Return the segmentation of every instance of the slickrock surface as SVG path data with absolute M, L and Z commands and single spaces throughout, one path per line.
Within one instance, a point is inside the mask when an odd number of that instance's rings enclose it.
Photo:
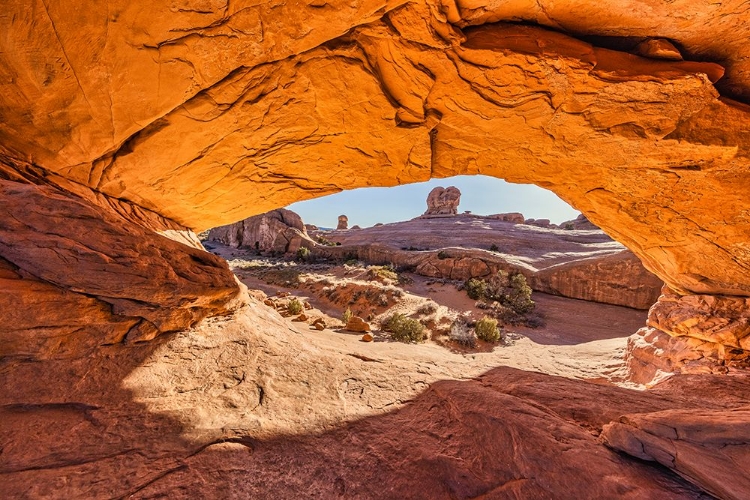
M 302 245 L 311 247 L 312 241 L 308 236 L 306 227 L 299 215 L 292 211 L 284 209 L 278 209 L 267 213 L 255 216 L 236 223 L 211 229 L 208 236 L 208 241 L 217 241 L 231 247 L 245 247 L 265 251 L 272 251 L 282 253 L 295 253 Z
M 378 264 L 392 264 L 412 268 L 420 275 L 459 280 L 487 276 L 500 269 L 521 271 L 534 290 L 575 298 L 644 309 L 650 308 L 659 295 L 663 283 L 644 268 L 633 254 L 599 230 L 572 230 L 548 229 L 506 222 L 498 216 L 482 216 L 461 214 L 453 217 L 421 218 L 364 229 L 356 232 L 312 232 L 313 236 L 320 236 L 342 245 L 334 247 L 316 246 L 313 251 L 316 255 L 344 257 L 355 253 L 363 261 Z M 493 244 L 499 249 L 495 252 L 488 250 Z
M 706 498 L 694 488 L 662 469 L 608 450 L 598 440 L 602 427 L 627 415 L 679 410 L 719 414 L 750 404 L 747 376 L 683 376 L 644 392 L 501 367 L 537 361 L 555 351 L 567 360 L 588 349 L 579 366 L 548 365 L 552 372 L 583 376 L 592 351 L 606 352 L 608 340 L 577 345 L 540 346 L 528 341 L 471 356 L 456 355 L 436 346 L 360 341 L 360 334 L 338 334 L 281 319 L 273 309 L 254 300 L 233 318 L 209 320 L 198 329 L 159 337 L 150 343 L 106 345 L 81 358 L 37 362 L 4 359 L 0 373 L 0 384 L 9 389 L 0 393 L 1 495 L 5 498 L 92 498 L 105 497 L 236 498 L 259 497 L 298 498 L 302 496 L 388 498 L 468 498 L 487 493 L 495 497 L 608 498 Z M 689 480 L 703 486 L 704 475 L 678 468 Z M 743 462 L 726 461 L 726 474 L 737 473 Z

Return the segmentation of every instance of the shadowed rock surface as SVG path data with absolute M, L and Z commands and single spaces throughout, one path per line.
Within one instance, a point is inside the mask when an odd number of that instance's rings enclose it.
M 495 497 L 609 498 L 707 498 L 667 470 L 608 450 L 598 439 L 603 426 L 631 414 L 657 417 L 668 410 L 719 416 L 750 404 L 747 376 L 682 376 L 644 392 L 501 367 L 487 371 L 480 360 L 453 356 L 452 364 L 439 361 L 449 354 L 423 346 L 359 342 L 359 334 L 348 337 L 305 329 L 281 319 L 274 311 L 253 300 L 231 320 L 210 320 L 194 331 L 162 336 L 149 343 L 103 346 L 83 358 L 46 361 L 44 378 L 37 376 L 39 363 L 4 359 L 0 375 L 3 387 L 23 387 L 23 391 L 4 391 L 0 397 L 2 454 L 0 458 L 0 491 L 4 498 L 152 497 L 164 495 L 174 498 L 320 497 L 415 498 L 469 498 L 488 493 Z M 677 468 L 686 478 L 702 487 L 711 487 L 702 473 Z M 741 474 L 742 462 L 726 461 L 725 474 Z M 692 438 L 671 438 L 680 446 L 692 446 Z M 748 444 L 737 443 L 734 448 L 743 454 Z M 726 425 L 703 418 L 703 425 Z

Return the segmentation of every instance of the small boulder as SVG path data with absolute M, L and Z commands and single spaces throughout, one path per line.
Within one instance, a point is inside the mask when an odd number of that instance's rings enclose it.
M 366 322 L 360 317 L 356 316 L 352 316 L 345 327 L 345 330 L 355 332 L 368 332 L 371 330 L 370 325 Z
M 317 330 L 321 331 L 325 329 L 327 325 L 326 325 L 325 321 L 321 318 L 317 318 L 316 320 L 312 322 L 312 326 Z
M 313 308 L 311 304 L 308 302 L 304 302 L 303 305 L 304 309 L 309 310 L 311 310 Z
M 301 313 L 295 318 L 291 321 L 300 322 L 305 322 L 309 319 L 308 318 L 304 313 Z
M 270 299 L 266 298 L 263 302 L 265 305 L 274 308 L 276 308 L 276 304 Z
M 374 339 L 373 335 L 369 333 L 367 333 L 363 335 L 361 340 L 364 342 L 372 342 Z

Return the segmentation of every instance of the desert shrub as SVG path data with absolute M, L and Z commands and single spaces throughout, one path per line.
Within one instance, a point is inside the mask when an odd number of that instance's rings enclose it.
M 294 315 L 300 314 L 303 310 L 303 306 L 301 302 L 296 298 L 292 298 L 287 305 L 287 310 L 289 314 Z
M 518 273 L 510 276 L 510 286 L 502 302 L 520 314 L 527 314 L 534 310 L 536 304 L 531 300 L 532 290 L 528 284 L 524 275 Z
M 456 342 L 461 345 L 472 348 L 476 347 L 476 335 L 473 329 L 469 327 L 467 322 L 464 318 L 458 317 L 452 324 L 448 335 L 451 340 Z
M 427 315 L 435 313 L 437 310 L 437 304 L 431 301 L 430 301 L 420 306 L 420 307 L 417 311 L 417 313 L 423 315 Z
M 351 309 L 347 308 L 342 315 L 341 320 L 345 325 L 349 323 L 350 320 L 353 315 Z
M 575 228 L 573 223 L 571 222 L 567 222 L 564 226 L 563 228 L 566 230 L 574 230 Z
M 375 279 L 383 279 L 390 280 L 395 282 L 399 281 L 399 276 L 392 265 L 385 266 L 370 266 L 368 269 L 368 274 L 370 278 Z
M 317 236 L 316 241 L 320 244 L 326 246 L 336 246 L 336 243 L 333 242 L 322 236 Z
M 493 252 L 497 252 L 499 251 L 499 247 L 495 244 L 492 244 L 489 249 L 489 250 Z
M 408 318 L 403 314 L 399 313 L 395 313 L 384 321 L 380 327 L 385 331 L 391 333 L 391 338 L 398 341 L 405 342 L 421 342 L 425 340 L 427 336 L 425 331 L 425 327 L 418 321 L 414 319 Z
M 305 247 L 301 247 L 297 250 L 296 255 L 296 257 L 298 261 L 307 261 L 310 259 L 311 253 L 309 249 Z
M 498 320 L 486 316 L 478 321 L 475 326 L 475 331 L 478 338 L 488 342 L 497 342 L 500 340 L 501 336 L 500 332 L 497 326 Z
M 484 298 L 486 294 L 487 288 L 487 284 L 484 280 L 475 278 L 471 278 L 466 282 L 465 287 L 467 294 L 471 299 L 476 300 L 480 300 Z
M 449 254 L 445 251 L 444 250 L 440 250 L 437 254 L 437 258 L 441 260 L 443 260 L 449 258 Z
M 501 319 L 508 318 L 505 322 L 518 323 L 523 321 L 513 316 L 528 314 L 534 310 L 535 304 L 531 298 L 532 290 L 528 284 L 524 275 L 519 273 L 510 273 L 500 270 L 487 280 L 473 278 L 467 281 L 464 286 L 469 297 L 478 301 L 486 300 L 505 307 L 508 311 L 500 310 L 496 311 L 496 316 Z M 479 308 L 486 309 L 491 306 L 477 304 Z M 497 309 L 497 305 L 492 305 L 492 309 Z

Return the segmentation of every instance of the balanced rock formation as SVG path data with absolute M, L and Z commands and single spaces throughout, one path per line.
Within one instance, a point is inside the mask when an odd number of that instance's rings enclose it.
M 278 209 L 260 215 L 254 216 L 232 224 L 211 229 L 208 236 L 208 241 L 217 241 L 231 247 L 239 247 L 254 248 L 260 251 L 270 251 L 282 253 L 293 253 L 302 246 L 309 246 L 313 244 L 307 233 L 307 229 L 300 216 L 294 212 L 286 209 Z
M 336 229 L 339 230 L 344 230 L 348 229 L 348 217 L 345 215 L 341 215 L 338 217 L 338 221 Z
M 458 206 L 460 202 L 461 193 L 459 189 L 453 186 L 447 188 L 435 187 L 429 194 L 427 200 L 427 209 L 423 216 L 438 215 L 454 215 L 458 213 Z

